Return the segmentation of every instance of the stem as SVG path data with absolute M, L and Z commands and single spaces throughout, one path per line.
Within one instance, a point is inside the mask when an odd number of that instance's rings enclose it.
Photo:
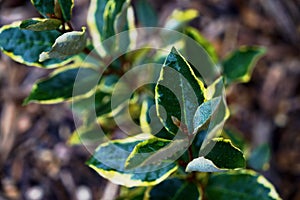
M 191 162 L 193 159 L 193 154 L 191 146 L 191 144 L 188 149 L 189 162 Z

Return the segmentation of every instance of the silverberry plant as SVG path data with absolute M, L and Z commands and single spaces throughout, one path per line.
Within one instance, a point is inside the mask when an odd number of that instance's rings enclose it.
M 264 169 L 268 161 L 269 154 L 267 146 L 262 146 L 249 153 L 249 147 L 241 137 L 224 125 L 230 114 L 226 101 L 225 91 L 230 85 L 248 82 L 256 62 L 266 51 L 263 47 L 253 46 L 243 46 L 230 53 L 223 61 L 218 58 L 214 48 L 201 34 L 197 29 L 189 26 L 189 22 L 198 16 L 198 12 L 192 9 L 184 10 L 174 10 L 164 23 L 159 26 L 155 11 L 147 1 L 137 1 L 136 6 L 132 7 L 130 0 L 91 0 L 87 18 L 87 26 L 75 31 L 72 25 L 72 11 L 74 4 L 73 0 L 31 0 L 32 4 L 39 12 L 40 16 L 6 25 L 0 28 L 0 47 L 3 52 L 14 60 L 25 65 L 43 68 L 47 70 L 52 69 L 50 75 L 35 82 L 29 95 L 24 101 L 24 106 L 29 103 L 50 104 L 68 102 L 74 112 L 76 129 L 68 141 L 69 145 L 84 145 L 93 154 L 85 163 L 106 179 L 121 186 L 118 199 L 207 199 L 212 200 L 243 199 L 278 200 L 280 198 L 272 184 L 256 171 Z

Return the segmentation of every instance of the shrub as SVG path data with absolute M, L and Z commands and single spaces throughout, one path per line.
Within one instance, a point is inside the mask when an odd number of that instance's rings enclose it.
M 268 161 L 268 149 L 263 145 L 251 155 L 244 156 L 243 151 L 246 151 L 245 142 L 230 130 L 223 130 L 223 126 L 229 114 L 224 91 L 229 85 L 249 81 L 255 63 L 265 52 L 265 48 L 254 46 L 244 46 L 230 53 L 224 60 L 220 61 L 213 47 L 195 28 L 188 26 L 188 22 L 198 16 L 197 10 L 175 10 L 161 28 L 153 28 L 158 25 L 155 12 L 146 1 L 139 1 L 134 11 L 129 0 L 92 0 L 88 13 L 88 29 L 92 38 L 87 35 L 85 26 L 76 32 L 71 24 L 73 0 L 43 1 L 32 0 L 32 3 L 43 17 L 30 19 L 3 26 L 0 30 L 0 46 L 2 51 L 16 61 L 31 66 L 54 70 L 49 76 L 36 82 L 24 104 L 32 102 L 43 104 L 71 102 L 74 113 L 81 117 L 81 121 L 76 123 L 77 129 L 68 141 L 71 145 L 82 144 L 94 151 L 87 164 L 105 178 L 115 183 L 123 186 L 119 199 L 203 199 L 280 199 L 274 188 L 263 176 L 252 170 L 246 168 L 246 162 L 253 169 L 262 169 Z M 134 15 L 141 28 L 136 29 Z

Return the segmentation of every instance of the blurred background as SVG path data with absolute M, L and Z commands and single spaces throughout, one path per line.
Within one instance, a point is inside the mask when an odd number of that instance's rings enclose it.
M 162 24 L 166 18 L 175 8 L 180 9 L 193 8 L 199 10 L 200 16 L 191 22 L 215 47 L 220 58 L 224 58 L 229 52 L 242 45 L 262 45 L 268 49 L 267 54 L 258 62 L 250 82 L 231 86 L 228 90 L 228 101 L 232 114 L 228 122 L 229 127 L 235 127 L 254 147 L 267 142 L 271 150 L 270 168 L 266 171 L 261 171 L 275 186 L 282 198 L 288 200 L 300 200 L 300 0 L 205 0 L 201 1 L 185 0 L 166 0 L 162 1 L 148 0 L 157 14 L 158 23 Z M 29 93 L 34 82 L 52 71 L 48 70 L 22 66 L 0 52 L 0 199 L 30 199 L 34 200 L 45 199 L 76 199 L 80 200 L 91 199 L 114 199 L 114 194 L 119 189 L 104 180 L 84 163 L 90 155 L 83 146 L 76 146 L 70 147 L 65 143 L 75 128 L 72 112 L 67 104 L 47 105 L 30 104 L 22 107 L 22 101 Z M 29 0 L 0 0 L 0 26 L 16 21 L 39 16 Z M 86 15 L 89 4 L 89 0 L 75 0 L 72 23 L 77 31 L 80 27 L 86 25 Z M 137 7 L 142 0 L 133 0 L 133 7 Z

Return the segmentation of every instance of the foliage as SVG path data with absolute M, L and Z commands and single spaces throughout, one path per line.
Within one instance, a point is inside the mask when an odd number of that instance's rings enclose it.
M 83 123 L 73 134 L 68 143 L 73 145 L 82 143 L 86 145 L 97 143 L 99 145 L 86 164 L 92 168 L 105 178 L 117 184 L 132 188 L 123 188 L 119 199 L 204 199 L 280 199 L 273 186 L 263 177 L 256 172 L 246 169 L 246 162 L 251 167 L 258 170 L 265 168 L 269 159 L 269 152 L 266 146 L 259 147 L 248 159 L 243 153 L 245 146 L 243 140 L 227 129 L 221 137 L 222 128 L 230 113 L 226 104 L 223 84 L 228 87 L 232 84 L 249 81 L 256 61 L 265 53 L 265 48 L 253 46 L 244 46 L 229 54 L 224 60 L 220 61 L 212 45 L 194 28 L 188 25 L 191 20 L 198 16 L 198 12 L 194 10 L 175 10 L 167 19 L 163 27 L 184 33 L 208 52 L 193 52 L 203 60 L 208 60 L 209 66 L 197 66 L 188 59 L 189 52 L 185 47 L 189 45 L 188 41 L 162 35 L 172 47 L 165 45 L 169 50 L 168 54 L 149 49 L 149 43 L 143 43 L 142 47 L 119 56 L 120 49 L 129 49 L 137 43 L 134 32 L 126 31 L 135 29 L 134 11 L 129 0 L 91 0 L 87 21 L 91 39 L 87 36 L 85 27 L 78 31 L 74 31 L 70 22 L 74 2 L 70 0 L 31 0 L 33 4 L 42 16 L 3 26 L 0 30 L 0 47 L 2 51 L 16 61 L 31 66 L 56 69 L 47 77 L 36 81 L 24 105 L 33 102 L 43 104 L 66 102 L 72 102 L 74 111 L 82 116 Z M 154 68 L 148 75 L 154 77 L 155 81 L 135 88 L 128 101 L 114 91 L 126 91 L 130 84 L 126 82 L 119 83 L 125 73 L 137 66 L 146 64 L 149 60 L 163 66 Z M 156 26 L 158 23 L 156 11 L 145 1 L 138 1 L 136 8 L 137 23 L 142 26 Z M 129 117 L 140 126 L 129 126 L 129 135 L 113 140 L 119 121 L 126 121 Z M 205 82 L 205 76 L 198 72 L 199 68 L 207 67 L 212 71 L 212 67 L 221 69 L 210 83 Z M 108 43 L 104 42 L 113 36 L 114 40 Z M 130 82 L 141 77 L 135 76 Z

